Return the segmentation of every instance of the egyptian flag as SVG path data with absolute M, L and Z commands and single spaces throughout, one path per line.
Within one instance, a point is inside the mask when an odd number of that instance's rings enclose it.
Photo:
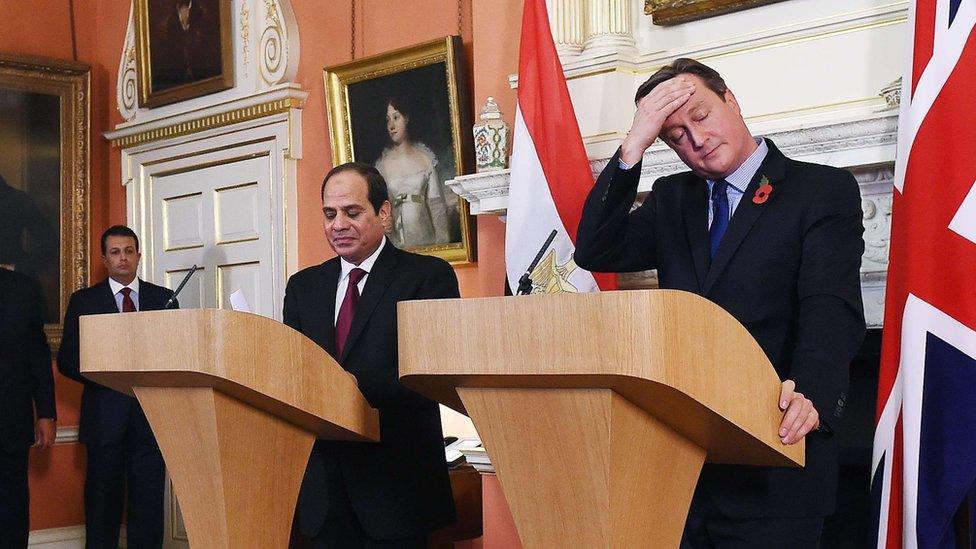
M 577 228 L 586 196 L 595 183 L 586 154 L 562 69 L 554 47 L 544 0 L 525 0 L 522 24 L 519 65 L 518 106 L 516 111 L 506 232 L 506 266 L 509 285 L 515 289 L 552 231 L 557 230 L 555 238 L 531 274 L 532 293 L 579 292 L 616 289 L 615 275 L 595 275 L 576 266 L 573 260 Z

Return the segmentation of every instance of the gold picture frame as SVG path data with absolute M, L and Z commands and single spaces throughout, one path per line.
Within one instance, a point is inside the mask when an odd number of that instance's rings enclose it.
M 182 0 L 136 0 L 134 6 L 135 12 L 136 56 L 140 97 L 140 106 L 150 108 L 182 101 L 225 90 L 234 86 L 235 80 L 232 26 L 232 0 L 194 0 L 186 3 Z
M 36 211 L 24 216 L 32 225 L 17 230 L 16 248 L 23 249 L 22 265 L 13 267 L 39 280 L 45 300 L 45 329 L 52 351 L 56 352 L 62 338 L 62 322 L 70 295 L 75 291 L 88 285 L 89 255 L 90 67 L 84 63 L 36 57 L 0 54 L 0 116 L 4 121 L 0 128 L 0 169 L 13 192 L 6 188 L 8 200 L 15 197 L 28 209 L 36 207 Z M 39 218 L 52 234 L 43 236 L 45 229 L 37 224 Z
M 645 14 L 651 15 L 654 24 L 663 26 L 672 25 L 702 19 L 735 11 L 775 3 L 783 0 L 645 0 Z
M 324 69 L 333 160 L 334 165 L 357 159 L 376 166 L 387 180 L 394 209 L 393 227 L 388 228 L 388 237 L 397 246 L 411 251 L 440 257 L 454 264 L 473 263 L 476 259 L 474 224 L 467 203 L 444 185 L 445 181 L 468 171 L 473 164 L 473 145 L 470 137 L 471 119 L 460 37 L 450 36 L 443 38 L 334 66 Z M 400 130 L 388 130 L 388 115 L 403 121 Z

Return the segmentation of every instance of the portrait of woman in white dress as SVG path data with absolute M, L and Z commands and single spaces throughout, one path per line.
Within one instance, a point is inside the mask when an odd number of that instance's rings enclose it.
M 387 237 L 399 248 L 410 248 L 451 243 L 451 230 L 450 215 L 452 209 L 438 174 L 438 160 L 434 152 L 425 144 L 412 138 L 411 133 L 412 110 L 402 98 L 392 97 L 386 101 L 386 128 L 389 141 L 374 165 L 387 181 L 392 207 L 392 226 L 388 228 Z

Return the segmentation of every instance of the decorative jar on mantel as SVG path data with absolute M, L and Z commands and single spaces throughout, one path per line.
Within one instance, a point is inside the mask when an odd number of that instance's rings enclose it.
M 476 159 L 477 172 L 485 172 L 507 168 L 508 158 L 508 148 L 509 126 L 503 119 L 498 106 L 493 97 L 488 97 L 487 101 L 480 114 L 480 121 L 473 126 L 474 143 Z

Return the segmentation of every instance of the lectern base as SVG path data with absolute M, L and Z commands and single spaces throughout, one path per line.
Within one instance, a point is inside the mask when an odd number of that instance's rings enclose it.
M 694 489 L 706 452 L 610 389 L 456 388 L 485 445 L 512 510 L 524 547 L 678 547 Z
M 314 439 L 312 433 L 211 388 L 187 387 L 134 387 L 133 390 L 146 414 L 171 475 L 183 514 L 191 548 L 287 547 L 298 492 Z

